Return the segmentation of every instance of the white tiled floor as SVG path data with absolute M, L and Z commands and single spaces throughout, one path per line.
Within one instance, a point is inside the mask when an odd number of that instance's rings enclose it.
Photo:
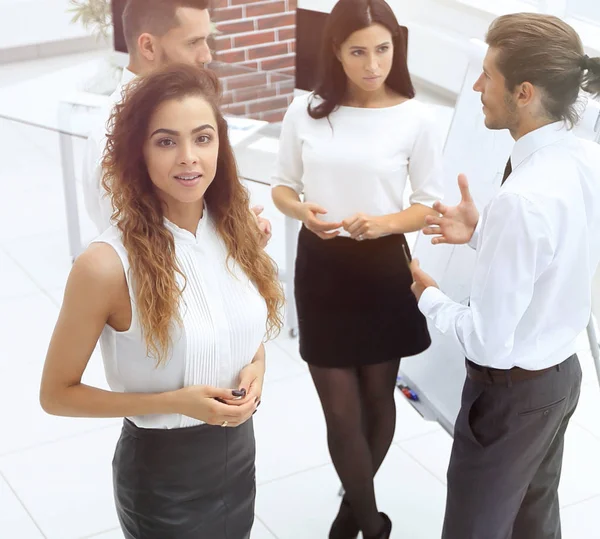
M 44 414 L 37 403 L 37 392 L 46 348 L 57 315 L 69 265 L 56 136 L 0 120 L 0 179 L 3 195 L 0 200 L 0 408 L 3 412 L 0 440 L 0 539 L 116 539 L 121 537 L 113 507 L 110 464 L 119 428 L 119 421 L 53 418 Z M 284 335 L 268 346 L 269 366 L 262 407 L 256 417 L 258 494 L 253 539 L 324 539 L 339 500 L 337 496 L 338 482 L 327 451 L 323 416 L 307 370 L 297 353 L 297 342 Z M 394 538 L 435 539 L 440 536 L 445 498 L 445 472 L 452 439 L 435 424 L 424 422 L 401 396 L 397 397 L 398 421 L 394 445 L 377 478 L 378 500 L 395 524 Z M 589 351 L 582 350 L 585 380 L 581 403 L 567 437 L 563 479 L 561 487 L 565 539 L 600 539 L 600 394 Z M 270 251 L 282 263 L 282 220 L 270 205 L 265 215 L 273 220 L 276 232 Z M 95 353 L 86 376 L 87 383 L 105 387 L 100 357 Z M 255 202 L 268 204 L 268 191 L 253 192 Z M 21 74 L 34 72 L 25 65 Z

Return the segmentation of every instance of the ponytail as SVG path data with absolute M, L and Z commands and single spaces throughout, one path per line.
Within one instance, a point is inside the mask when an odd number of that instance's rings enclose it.
M 584 71 L 584 75 L 582 85 L 583 90 L 591 94 L 596 97 L 600 95 L 600 58 L 591 58 L 585 55 L 582 58 L 581 66 Z

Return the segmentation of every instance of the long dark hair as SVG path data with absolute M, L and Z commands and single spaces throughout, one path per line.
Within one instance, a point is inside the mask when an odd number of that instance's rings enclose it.
M 134 286 L 135 301 L 148 351 L 160 364 L 167 360 L 173 322 L 181 323 L 178 308 L 181 292 L 175 274 L 183 275 L 176 260 L 174 238 L 163 222 L 163 208 L 149 175 L 144 157 L 143 148 L 152 115 L 163 102 L 193 96 L 200 96 L 209 103 L 214 112 L 218 127 L 219 145 L 216 174 L 204 197 L 218 232 L 226 245 L 229 258 L 237 262 L 253 282 L 266 302 L 268 311 L 267 334 L 273 337 L 282 326 L 283 293 L 279 283 L 275 264 L 260 246 L 257 226 L 249 208 L 248 192 L 239 179 L 236 163 L 228 135 L 227 123 L 219 109 L 220 85 L 216 76 L 208 70 L 184 65 L 174 65 L 137 80 L 125 89 L 123 102 L 115 106 L 110 122 L 110 130 L 103 159 L 103 185 L 110 195 L 115 209 L 112 217 L 121 233 L 129 258 Z
M 347 77 L 340 62 L 335 53 L 351 34 L 375 24 L 380 24 L 389 30 L 392 35 L 394 50 L 394 56 L 391 71 L 386 81 L 387 85 L 397 93 L 410 99 L 416 96 L 408 69 L 405 34 L 390 6 L 383 0 L 339 0 L 328 17 L 325 29 L 320 59 L 320 74 L 314 93 L 324 101 L 315 106 L 310 104 L 308 110 L 310 116 L 315 119 L 327 118 L 342 102 L 346 94 L 347 86 Z

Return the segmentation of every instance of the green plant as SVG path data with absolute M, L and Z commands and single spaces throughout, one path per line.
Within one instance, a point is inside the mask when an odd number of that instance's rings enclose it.
M 70 7 L 68 11 L 74 14 L 71 23 L 80 23 L 98 37 L 108 37 L 112 31 L 112 13 L 110 0 L 70 0 Z

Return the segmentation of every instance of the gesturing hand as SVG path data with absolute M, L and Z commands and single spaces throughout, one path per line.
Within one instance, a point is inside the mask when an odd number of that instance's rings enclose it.
M 372 217 L 362 213 L 358 213 L 343 221 L 343 226 L 346 231 L 350 233 L 351 238 L 361 241 L 367 239 L 376 239 L 380 237 L 385 233 L 383 217 Z
M 423 234 L 434 236 L 431 241 L 434 244 L 463 244 L 467 243 L 471 240 L 479 219 L 479 213 L 470 194 L 467 177 L 462 173 L 458 178 L 458 183 L 461 194 L 461 201 L 457 206 L 449 207 L 437 201 L 432 208 L 442 216 L 426 216 L 426 223 L 428 226 L 423 229 Z
M 326 240 L 334 238 L 340 234 L 338 230 L 342 225 L 342 223 L 330 223 L 318 219 L 317 215 L 321 214 L 323 215 L 327 213 L 327 210 L 318 205 L 310 203 L 304 203 L 302 206 L 302 214 L 301 219 L 306 228 L 322 239 Z

